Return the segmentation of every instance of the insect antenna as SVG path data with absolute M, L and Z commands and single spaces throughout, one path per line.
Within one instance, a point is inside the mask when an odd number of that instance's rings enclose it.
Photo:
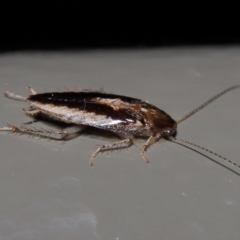
M 186 147 L 186 145 L 189 145 L 198 148 L 207 152 L 218 157 L 228 163 L 239 168 L 240 168 L 240 165 L 223 156 L 212 151 L 206 148 L 186 140 L 181 139 L 170 136 L 169 138 L 167 139 L 171 141 L 179 144 Z M 182 122 L 205 107 L 221 96 L 228 92 L 237 88 L 240 88 L 240 85 L 235 85 L 233 86 L 228 88 L 219 93 L 208 100 L 199 106 L 182 117 L 177 120 L 176 122 L 178 123 Z
M 171 137 L 167 137 L 169 138 L 167 139 L 171 141 L 179 144 L 186 147 L 186 145 L 188 145 L 198 148 L 207 152 L 220 158 L 221 159 L 222 159 L 226 162 L 238 168 L 240 168 L 240 165 L 221 155 L 214 152 L 213 151 L 201 146 L 194 143 L 190 142 L 186 140 L 181 139 L 170 136 Z
M 237 88 L 240 88 L 240 85 L 234 85 L 236 86 L 231 86 L 233 87 L 228 88 L 221 92 L 216 95 L 193 110 L 191 111 L 187 114 L 180 118 L 175 122 L 179 123 L 182 122 L 188 118 L 202 109 L 208 105 L 212 102 L 217 99 L 221 96 L 230 91 Z

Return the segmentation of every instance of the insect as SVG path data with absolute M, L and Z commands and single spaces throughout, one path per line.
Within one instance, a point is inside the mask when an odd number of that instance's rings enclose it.
M 140 153 L 145 162 L 149 163 L 146 153 L 147 149 L 158 140 L 162 138 L 185 145 L 190 145 L 210 153 L 239 168 L 240 166 L 234 162 L 210 150 L 185 140 L 176 138 L 177 129 L 177 125 L 185 120 L 224 94 L 232 90 L 240 87 L 240 85 L 236 85 L 224 90 L 207 101 L 181 118 L 175 121 L 167 113 L 152 105 L 139 99 L 96 91 L 87 91 L 89 90 L 60 92 L 38 93 L 29 86 L 30 92 L 29 97 L 20 96 L 10 92 L 6 86 L 5 91 L 5 95 L 10 98 L 17 100 L 27 101 L 30 105 L 30 109 L 25 111 L 26 114 L 33 117 L 37 117 L 40 115 L 44 115 L 52 119 L 72 125 L 60 131 L 46 130 L 47 129 L 28 128 L 22 125 L 18 127 L 10 124 L 6 127 L 0 128 L 0 131 L 7 131 L 15 133 L 22 133 L 43 136 L 47 134 L 59 134 L 62 138 L 70 134 L 80 132 L 88 126 L 101 129 L 112 132 L 119 136 L 122 140 L 101 146 L 90 156 L 90 166 L 94 166 L 94 159 L 98 153 L 106 151 L 131 147 L 134 137 L 149 137 L 143 145 Z

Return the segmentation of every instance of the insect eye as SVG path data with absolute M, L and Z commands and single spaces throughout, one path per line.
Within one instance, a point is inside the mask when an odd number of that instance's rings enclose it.
M 165 129 L 162 134 L 164 136 L 172 136 L 176 134 L 176 130 L 174 129 Z

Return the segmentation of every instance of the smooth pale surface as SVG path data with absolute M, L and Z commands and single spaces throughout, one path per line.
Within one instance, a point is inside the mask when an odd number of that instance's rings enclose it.
M 77 239 L 88 240 L 124 240 L 135 239 L 168 240 L 209 239 L 213 240 L 240 239 L 240 175 L 240 169 L 229 166 L 234 172 L 195 152 L 171 142 L 161 141 L 151 147 L 147 153 L 151 164 L 146 164 L 140 156 L 140 148 L 144 141 L 137 139 L 136 144 L 127 150 L 116 151 L 97 156 L 94 167 L 89 168 L 89 157 L 96 147 L 118 139 L 113 136 L 93 131 L 65 142 L 34 138 L 23 135 L 14 136 L 7 133 L 0 132 L 0 240 L 40 240 L 44 239 L 73 240 Z M 29 93 L 25 86 L 32 85 L 37 92 L 87 88 L 96 90 L 101 88 L 110 92 L 140 98 L 154 104 L 171 115 L 175 119 L 185 114 L 225 88 L 240 83 L 240 47 L 208 47 L 204 48 L 178 48 L 141 50 L 105 50 L 70 52 L 19 52 L 0 55 L 0 84 L 2 91 L 0 95 L 0 126 L 4 127 L 8 123 L 19 125 L 32 121 L 21 109 L 28 108 L 28 104 L 6 98 L 3 93 L 4 83 L 9 84 L 9 90 L 26 97 Z M 233 160 L 240 164 L 239 126 L 240 114 L 240 88 L 228 93 L 203 110 L 178 126 L 178 136 L 208 148 Z M 37 121 L 36 126 L 54 127 Z M 222 163 L 216 156 L 212 158 Z

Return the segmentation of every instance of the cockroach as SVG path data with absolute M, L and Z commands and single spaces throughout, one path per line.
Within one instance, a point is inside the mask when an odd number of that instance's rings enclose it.
M 6 127 L 0 128 L 0 131 L 7 131 L 15 133 L 20 133 L 43 136 L 47 134 L 60 134 L 61 138 L 74 133 L 80 132 L 88 126 L 101 129 L 112 132 L 122 138 L 122 140 L 101 146 L 90 156 L 90 166 L 93 166 L 94 160 L 98 153 L 106 151 L 130 147 L 133 143 L 134 137 L 149 137 L 143 145 L 141 149 L 141 155 L 145 162 L 150 163 L 145 154 L 149 147 L 161 138 L 184 145 L 189 145 L 198 148 L 216 156 L 240 169 L 240 165 L 206 148 L 185 140 L 181 139 L 175 137 L 177 132 L 177 125 L 199 111 L 224 94 L 232 90 L 240 87 L 240 84 L 226 89 L 208 100 L 176 121 L 171 118 L 167 113 L 153 105 L 142 100 L 130 97 L 112 94 L 99 91 L 87 91 L 89 90 L 60 92 L 38 93 L 29 86 L 30 92 L 29 97 L 20 96 L 10 92 L 6 86 L 5 91 L 5 95 L 10 98 L 17 100 L 27 101 L 30 105 L 30 109 L 25 111 L 26 114 L 33 117 L 44 115 L 52 119 L 72 125 L 61 131 L 45 130 L 47 129 L 28 128 L 24 126 L 17 127 L 10 124 Z

